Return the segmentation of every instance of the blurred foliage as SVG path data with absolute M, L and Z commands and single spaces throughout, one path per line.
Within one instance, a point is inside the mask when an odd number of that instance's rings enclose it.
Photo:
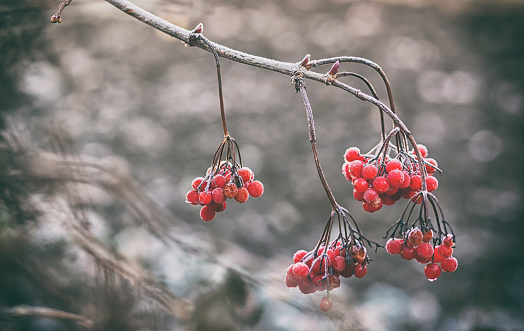
M 330 211 L 311 157 L 303 106 L 287 77 L 223 60 L 225 103 L 230 131 L 240 144 L 243 160 L 266 185 L 264 197 L 231 207 L 208 224 L 200 221 L 197 210 L 183 203 L 192 178 L 204 174 L 222 137 L 212 55 L 198 49 L 188 48 L 101 2 L 74 2 L 64 10 L 62 24 L 48 23 L 58 4 L 50 1 L 3 1 L 0 7 L 0 108 L 3 133 L 0 149 L 0 308 L 24 304 L 60 309 L 92 319 L 96 330 L 234 329 L 277 330 L 512 330 L 523 329 L 524 266 L 520 236 L 522 232 L 524 72 L 523 59 L 524 7 L 521 1 L 287 1 L 202 1 L 136 2 L 158 15 L 189 30 L 203 21 L 207 38 L 232 48 L 293 63 L 310 53 L 313 59 L 343 55 L 363 56 L 380 64 L 390 79 L 399 113 L 420 143 L 425 143 L 445 174 L 436 193 L 457 235 L 458 271 L 429 284 L 422 273 L 422 266 L 377 252 L 364 279 L 348 279 L 331 295 L 335 305 L 329 315 L 317 312 L 321 295 L 306 296 L 284 287 L 284 273 L 294 251 L 314 247 Z M 366 236 L 378 241 L 403 209 L 400 205 L 369 215 L 351 197 L 351 185 L 341 177 L 342 153 L 351 145 L 366 150 L 379 141 L 377 110 L 333 88 L 307 81 L 317 127 L 319 155 L 338 202 L 351 210 Z M 1 330 L 83 330 L 82 325 L 57 319 L 7 317 L 0 312 Z M 373 71 L 349 64 L 342 68 L 367 75 L 385 101 L 384 89 Z M 358 81 L 347 80 L 365 91 Z M 181 319 L 186 308 L 192 315 Z

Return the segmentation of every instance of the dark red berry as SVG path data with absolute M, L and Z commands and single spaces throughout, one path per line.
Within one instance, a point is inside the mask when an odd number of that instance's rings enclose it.
M 216 212 L 212 209 L 207 206 L 203 206 L 200 212 L 200 216 L 202 220 L 207 221 L 208 221 L 212 220 L 215 216 Z
M 443 271 L 448 272 L 453 272 L 457 269 L 458 265 L 458 263 L 457 259 L 453 257 L 448 257 L 450 258 L 443 258 L 441 262 L 441 267 Z
M 400 254 L 403 242 L 403 240 L 398 238 L 390 238 L 386 243 L 386 251 L 390 254 Z
M 437 279 L 440 276 L 441 272 L 441 268 L 438 264 L 434 263 L 429 263 L 431 264 L 426 265 L 424 271 L 425 274 L 428 279 L 428 280 L 433 281 Z
M 355 266 L 354 273 L 355 277 L 359 278 L 363 278 L 367 273 L 367 266 L 363 266 L 359 264 Z
M 234 183 L 230 182 L 231 183 L 227 183 L 224 188 L 224 193 L 226 197 L 230 198 L 234 198 L 237 194 L 239 190 L 237 186 Z

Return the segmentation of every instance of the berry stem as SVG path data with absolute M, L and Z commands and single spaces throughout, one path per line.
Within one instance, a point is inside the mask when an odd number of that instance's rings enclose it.
M 215 48 L 209 40 L 201 34 L 198 34 L 195 38 L 203 41 L 210 49 L 214 56 L 216 62 L 216 66 L 218 83 L 219 98 L 220 104 L 220 108 L 222 124 L 223 125 L 224 137 L 228 137 L 229 135 L 227 128 L 224 105 L 222 89 L 221 70 L 218 53 Z
M 307 119 L 309 132 L 309 137 L 311 145 L 312 151 L 316 166 L 319 177 L 329 200 L 332 208 L 334 210 L 340 207 L 336 201 L 334 196 L 328 184 L 320 164 L 316 143 L 316 136 L 313 113 L 309 100 L 307 96 L 305 84 L 303 78 L 298 75 L 294 77 L 295 87 L 301 94 L 306 110 Z
M 378 94 L 377 93 L 373 86 L 369 81 L 368 79 L 361 75 L 356 73 L 350 72 L 340 72 L 335 75 L 335 79 L 339 77 L 344 77 L 348 76 L 355 77 L 363 81 L 367 86 L 371 93 L 375 99 L 379 100 Z M 379 112 L 381 123 L 381 134 L 382 140 L 385 140 L 385 129 L 384 116 L 383 112 L 382 112 L 379 107 Z

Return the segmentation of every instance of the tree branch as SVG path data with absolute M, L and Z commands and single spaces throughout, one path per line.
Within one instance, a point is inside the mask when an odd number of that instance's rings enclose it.
M 46 307 L 42 307 L 22 305 L 11 307 L 0 307 L 0 316 L 3 318 L 38 318 L 36 317 L 55 319 L 74 321 L 85 328 L 90 329 L 93 325 L 93 321 L 82 316 L 60 310 L 50 308 Z

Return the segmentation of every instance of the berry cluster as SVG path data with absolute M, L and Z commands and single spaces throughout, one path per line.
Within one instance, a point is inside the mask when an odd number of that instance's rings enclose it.
M 408 260 L 414 259 L 421 264 L 426 264 L 424 272 L 429 281 L 434 281 L 440 276 L 442 271 L 447 272 L 454 272 L 458 266 L 458 260 L 452 256 L 454 242 L 453 235 L 449 234 L 442 240 L 439 238 L 433 238 L 433 231 L 430 229 L 423 231 L 416 227 L 407 231 L 403 238 L 390 238 L 386 244 L 386 249 L 389 254 L 399 254 L 403 259 Z M 433 240 L 433 245 L 429 242 Z
M 299 250 L 293 255 L 293 263 L 288 267 L 285 280 L 286 285 L 291 288 L 298 287 L 302 293 L 309 294 L 318 291 L 330 291 L 340 286 L 340 276 L 348 278 L 354 275 L 357 278 L 363 278 L 367 273 L 367 266 L 370 261 L 364 242 L 371 248 L 373 244 L 378 248 L 378 244 L 369 240 L 362 235 L 357 224 L 349 212 L 338 205 L 332 212 L 322 235 L 315 248 L 311 251 Z M 331 309 L 331 301 L 327 297 L 321 300 L 320 308 L 324 311 Z M 339 234 L 335 240 L 330 240 L 331 232 L 334 226 L 339 229 Z
M 216 213 L 225 210 L 227 205 L 225 200 L 232 199 L 242 204 L 247 201 L 249 197 L 258 197 L 262 195 L 264 190 L 263 184 L 259 181 L 254 179 L 254 173 L 249 167 L 241 167 L 237 170 L 237 165 L 228 161 L 222 161 L 217 169 L 213 170 L 213 166 L 209 168 L 205 177 L 197 177 L 191 182 L 192 188 L 186 195 L 186 202 L 195 205 L 201 205 L 200 217 L 205 221 L 210 221 L 215 217 Z
M 415 156 L 414 151 L 407 153 L 403 152 L 392 158 L 385 154 L 379 153 L 379 156 L 369 154 L 361 155 L 358 147 L 352 147 L 347 149 L 344 156 L 345 161 L 341 170 L 348 181 L 352 182 L 354 188 L 353 195 L 356 200 L 363 202 L 363 206 L 364 210 L 371 213 L 379 210 L 385 205 L 392 205 L 401 198 L 410 199 L 414 197 L 422 188 L 422 178 L 419 165 Z M 427 175 L 425 180 L 427 191 L 431 192 L 437 189 L 438 185 L 438 181 L 433 175 L 437 167 L 437 162 L 433 159 L 427 157 L 427 148 L 423 145 L 417 145 L 424 159 L 424 164 Z
M 332 290 L 340 286 L 340 276 L 348 278 L 354 275 L 358 278 L 364 277 L 367 272 L 367 265 L 369 261 L 366 248 L 360 242 L 356 242 L 351 245 L 344 244 L 338 239 L 328 245 L 327 251 L 323 245 L 309 252 L 304 250 L 300 250 L 295 253 L 293 257 L 293 263 L 288 267 L 285 281 L 287 286 L 291 288 L 298 287 L 301 292 L 305 294 L 310 294 L 317 291 Z M 331 307 L 324 298 L 320 306 L 323 311 L 328 311 Z

